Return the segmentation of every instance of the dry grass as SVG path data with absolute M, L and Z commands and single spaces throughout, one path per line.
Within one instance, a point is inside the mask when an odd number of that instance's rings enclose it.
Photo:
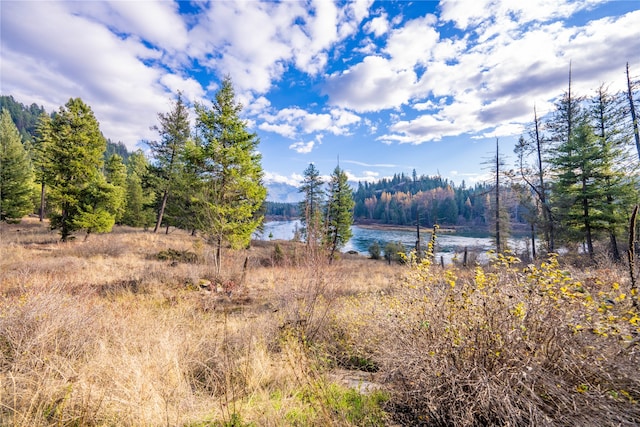
M 31 426 L 59 425 L 177 426 L 472 425 L 634 425 L 640 417 L 640 317 L 631 308 L 625 269 L 601 261 L 598 267 L 562 267 L 553 260 L 527 268 L 502 257 L 494 265 L 467 269 L 426 265 L 400 266 L 348 255 L 330 265 L 323 254 L 290 242 L 256 242 L 249 251 L 230 252 L 225 256 L 222 278 L 212 274 L 210 249 L 197 238 L 178 231 L 165 235 L 125 228 L 64 244 L 38 220 L 28 219 L 17 225 L 0 225 L 0 425 Z M 195 255 L 199 262 L 182 259 L 158 259 L 161 252 Z M 363 394 L 358 391 L 362 378 L 378 392 Z M 348 370 L 360 371 L 349 379 Z
M 107 235 L 93 235 L 87 240 L 59 243 L 56 235 L 34 219 L 26 219 L 19 225 L 0 227 L 0 424 L 20 426 L 61 425 L 241 425 L 246 421 L 261 425 L 301 425 L 352 424 L 344 414 L 326 408 L 328 400 L 310 399 L 302 390 L 314 390 L 313 397 L 322 397 L 328 383 L 320 366 L 307 355 L 310 337 L 325 328 L 332 303 L 344 292 L 355 292 L 348 263 L 338 263 L 330 269 L 324 262 L 297 261 L 273 266 L 273 244 L 256 246 L 249 251 L 248 271 L 242 272 L 247 252 L 227 253 L 222 278 L 212 275 L 209 249 L 198 239 L 178 231 L 165 235 L 120 228 Z M 195 252 L 200 262 L 188 263 L 157 259 L 160 252 L 169 250 Z

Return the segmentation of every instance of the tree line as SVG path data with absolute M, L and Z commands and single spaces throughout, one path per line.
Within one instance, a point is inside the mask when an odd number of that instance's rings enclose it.
M 149 149 L 149 159 L 141 149 L 129 154 L 122 143 L 113 143 L 104 137 L 92 109 L 79 98 L 72 98 L 55 113 L 49 114 L 36 107 L 18 108 L 11 97 L 2 97 L 12 108 L 3 108 L 0 114 L 0 221 L 19 221 L 23 216 L 37 211 L 41 221 L 48 217 L 52 229 L 58 230 L 63 241 L 73 239 L 78 232 L 97 233 L 109 232 L 115 224 L 158 230 L 162 228 L 176 227 L 200 234 L 214 246 L 216 270 L 219 274 L 222 248 L 247 246 L 253 232 L 262 222 L 266 195 L 257 135 L 248 131 L 246 123 L 239 117 L 242 107 L 236 100 L 231 78 L 226 77 L 210 106 L 195 104 L 195 126 L 191 128 L 188 108 L 179 93 L 172 105 L 171 111 L 158 114 L 157 140 L 145 142 Z M 25 138 L 16 124 L 27 123 L 30 127 L 34 113 L 39 114 L 33 128 L 23 127 L 31 138 Z M 21 111 L 16 117 L 30 120 L 16 120 L 11 112 Z
M 640 85 L 636 79 L 632 79 L 627 64 L 626 73 L 626 90 L 611 92 L 607 84 L 601 84 L 589 95 L 576 95 L 572 89 L 570 71 L 568 88 L 556 102 L 554 110 L 542 120 L 533 108 L 533 120 L 516 145 L 517 164 L 508 169 L 499 153 L 499 141 L 496 141 L 496 152 L 489 164 L 494 180 L 471 187 L 458 186 L 438 176 L 418 176 L 415 169 L 410 177 L 404 173 L 373 183 L 359 183 L 354 193 L 356 221 L 371 221 L 402 225 L 442 225 L 484 227 L 495 235 L 498 252 L 504 250 L 510 229 L 514 224 L 527 225 L 531 231 L 532 247 L 536 247 L 536 237 L 542 238 L 545 252 L 556 252 L 560 246 L 583 245 L 586 253 L 593 257 L 595 241 L 605 241 L 612 259 L 621 260 L 620 236 L 629 230 L 629 221 L 633 208 L 640 200 L 637 175 L 640 155 L 640 140 L 637 115 L 638 105 L 637 93 Z

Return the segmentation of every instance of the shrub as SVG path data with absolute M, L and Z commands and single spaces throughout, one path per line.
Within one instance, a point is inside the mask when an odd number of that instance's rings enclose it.
M 381 258 L 381 249 L 379 244 L 377 240 L 376 240 L 368 247 L 368 251 L 370 255 L 371 259 L 378 260 Z
M 404 246 L 401 242 L 394 243 L 390 242 L 386 244 L 384 251 L 385 252 L 384 256 L 387 261 L 391 264 L 393 262 L 403 263 L 405 258 L 402 255 L 406 254 L 406 250 Z
M 391 404 L 401 423 L 409 425 L 462 426 L 487 425 L 632 425 L 640 416 L 640 374 L 637 369 L 640 356 L 634 349 L 640 327 L 640 315 L 634 310 L 622 285 L 596 280 L 591 283 L 578 281 L 560 267 L 555 256 L 540 265 L 517 269 L 517 258 L 499 255 L 486 267 L 477 266 L 473 272 L 451 268 L 441 272 L 433 269 L 428 258 L 419 263 L 410 257 L 411 268 L 402 287 L 393 294 L 381 295 L 369 304 L 354 302 L 353 309 L 361 307 L 360 316 L 350 313 L 351 323 L 344 325 L 344 330 L 352 336 L 349 340 L 351 353 L 368 353 L 380 368 L 379 375 L 391 389 Z
M 184 250 L 182 251 L 171 248 L 160 252 L 155 256 L 159 260 L 167 260 L 176 262 L 193 263 L 198 263 L 198 257 L 196 253 L 190 251 Z

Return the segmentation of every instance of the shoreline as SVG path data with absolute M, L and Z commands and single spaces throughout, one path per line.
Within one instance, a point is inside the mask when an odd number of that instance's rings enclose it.
M 416 228 L 415 226 L 403 225 L 386 224 L 372 223 L 361 223 L 355 222 L 351 225 L 357 226 L 364 229 L 380 230 L 399 231 L 410 231 L 415 232 Z M 456 233 L 456 229 L 450 227 L 444 228 L 439 228 L 439 233 L 444 233 L 451 234 Z M 424 227 L 420 226 L 420 232 L 433 233 L 433 227 Z

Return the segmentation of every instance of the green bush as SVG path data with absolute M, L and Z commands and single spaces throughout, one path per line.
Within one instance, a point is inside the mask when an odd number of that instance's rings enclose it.
M 368 247 L 368 251 L 370 255 L 371 259 L 373 259 L 377 260 L 381 258 L 381 249 L 379 244 L 377 240 L 376 240 Z
M 406 249 L 404 245 L 400 242 L 394 243 L 390 242 L 386 244 L 384 251 L 385 252 L 384 256 L 390 265 L 392 262 L 396 262 L 400 263 L 404 262 L 403 257 L 399 254 L 406 254 Z

